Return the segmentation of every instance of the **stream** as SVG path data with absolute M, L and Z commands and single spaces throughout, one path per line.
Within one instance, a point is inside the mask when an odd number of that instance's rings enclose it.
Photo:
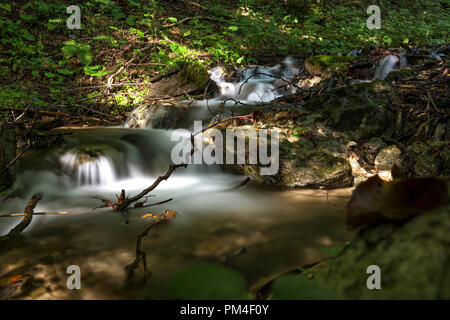
M 176 172 L 152 191 L 147 203 L 154 203 L 173 198 L 171 202 L 147 208 L 133 208 L 125 213 L 114 212 L 107 208 L 92 209 L 103 204 L 96 196 L 112 199 L 124 188 L 128 195 L 135 195 L 153 183 L 156 177 L 165 173 L 170 162 L 170 155 L 173 145 L 170 130 L 112 127 L 108 128 L 60 129 L 64 136 L 64 144 L 54 148 L 30 151 L 20 161 L 16 182 L 0 204 L 1 214 L 21 212 L 32 195 L 39 192 L 43 197 L 33 212 L 55 211 L 67 214 L 36 215 L 15 246 L 0 253 L 0 278 L 14 270 L 33 275 L 40 285 L 24 298 L 37 299 L 160 299 L 172 297 L 169 289 L 172 278 L 180 270 L 192 264 L 206 262 L 225 264 L 243 274 L 250 289 L 280 274 L 327 257 L 321 249 L 344 245 L 353 236 L 346 231 L 344 220 L 346 203 L 351 194 L 351 189 L 321 190 L 267 188 L 252 182 L 233 190 L 245 177 L 224 172 L 219 165 L 191 165 Z M 147 213 L 159 214 L 167 210 L 178 212 L 175 221 L 155 227 L 143 241 L 143 246 L 152 275 L 145 285 L 127 282 L 124 267 L 134 261 L 136 238 L 152 221 L 141 217 Z M 78 265 L 81 269 L 82 290 L 69 290 L 66 286 L 66 270 L 69 265 Z M 22 219 L 21 216 L 0 219 L 0 235 L 4 235 Z
M 178 270 L 191 264 L 208 261 L 222 264 L 228 255 L 227 265 L 243 273 L 250 285 L 279 273 L 313 262 L 325 257 L 321 249 L 343 244 L 350 239 L 350 234 L 346 232 L 344 223 L 345 205 L 350 193 L 348 189 L 334 190 L 327 192 L 323 190 L 272 190 L 250 183 L 233 191 L 228 190 L 241 182 L 244 177 L 222 172 L 220 166 L 193 165 L 176 172 L 152 192 L 151 202 L 159 202 L 173 197 L 174 201 L 155 207 L 132 209 L 126 214 L 93 208 L 101 205 L 101 201 L 91 197 L 98 195 L 112 199 L 123 187 L 129 194 L 135 194 L 151 184 L 158 175 L 166 171 L 170 144 L 168 132 L 151 129 L 100 128 L 72 130 L 65 149 L 44 150 L 31 153 L 22 161 L 20 173 L 12 193 L 1 204 L 1 213 L 21 212 L 32 194 L 39 192 L 44 196 L 34 211 L 67 211 L 71 214 L 35 215 L 31 224 L 23 233 L 23 243 L 0 255 L 1 274 L 22 266 L 26 272 L 43 279 L 43 286 L 31 292 L 31 299 L 55 299 L 171 298 L 168 288 L 171 279 Z M 155 228 L 143 242 L 143 249 L 147 251 L 152 276 L 146 287 L 127 287 L 124 267 L 134 260 L 136 236 L 151 222 L 140 217 L 147 212 L 162 213 L 166 209 L 178 212 L 175 221 Z M 128 166 L 121 166 L 110 159 L 98 160 L 103 166 L 84 167 L 84 171 L 72 173 L 65 168 L 66 151 L 87 143 L 99 147 L 123 150 Z M 82 290 L 68 290 L 65 285 L 67 265 L 78 264 L 82 271 Z M 13 217 L 0 220 L 0 234 L 6 234 L 22 217 Z M 245 252 L 239 255 L 232 255 L 243 248 Z M 99 180 L 99 175 L 111 175 Z

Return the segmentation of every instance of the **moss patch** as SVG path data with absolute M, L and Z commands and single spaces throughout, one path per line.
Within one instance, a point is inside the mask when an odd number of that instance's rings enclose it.
M 391 90 L 385 81 L 376 81 L 371 83 L 363 83 L 337 88 L 312 99 L 305 105 L 305 109 L 312 111 L 316 121 L 322 122 L 327 126 L 341 132 L 345 132 L 352 138 L 356 140 L 378 136 L 389 133 L 392 128 L 394 114 L 388 108 L 389 101 L 387 97 Z
M 350 66 L 362 60 L 362 57 L 346 56 L 338 56 L 322 55 L 318 55 L 306 59 L 305 64 L 306 68 L 311 74 L 318 75 L 329 76 L 333 74 L 347 71 Z
M 390 223 L 362 230 L 346 249 L 337 257 L 332 260 L 319 271 L 315 279 L 343 298 L 354 299 L 450 299 L 450 257 L 448 249 L 450 245 L 448 234 L 450 226 L 450 207 L 446 206 L 421 215 L 405 223 Z M 369 290 L 365 284 L 369 276 L 366 271 L 369 265 L 378 265 L 381 270 L 381 290 Z

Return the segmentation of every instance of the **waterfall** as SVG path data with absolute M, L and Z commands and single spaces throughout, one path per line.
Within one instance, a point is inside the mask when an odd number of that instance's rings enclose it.
M 226 70 L 221 67 L 217 67 L 209 71 L 211 80 L 216 84 L 219 90 L 217 97 L 208 100 L 208 105 L 217 105 L 225 101 L 230 100 L 230 104 L 234 104 L 237 101 L 248 104 L 261 103 L 268 103 L 279 97 L 297 92 L 295 86 L 290 85 L 289 81 L 295 78 L 299 74 L 299 69 L 295 67 L 295 60 L 288 56 L 283 62 L 283 65 L 278 64 L 272 67 L 254 65 L 239 69 L 236 69 L 232 75 L 228 75 Z M 194 105 L 201 106 L 206 106 L 206 101 L 204 100 L 194 102 Z
M 69 151 L 60 156 L 60 161 L 63 166 L 63 171 L 69 173 L 75 180 L 77 186 L 90 185 L 107 185 L 115 182 L 117 178 L 116 169 L 112 160 L 112 159 L 104 155 L 88 155 L 78 152 L 73 152 Z
M 395 55 L 386 55 L 381 61 L 375 72 L 374 80 L 384 80 L 391 71 L 395 70 L 400 59 Z

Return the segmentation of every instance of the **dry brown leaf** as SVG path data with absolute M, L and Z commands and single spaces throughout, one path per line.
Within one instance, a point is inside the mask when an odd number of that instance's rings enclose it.
M 148 213 L 142 216 L 143 219 L 150 217 L 154 219 L 155 219 L 156 222 L 159 223 L 159 218 L 155 215 L 151 213 Z
M 166 210 L 163 216 L 164 219 L 168 219 L 172 220 L 176 217 L 174 216 L 178 213 L 176 211 L 172 211 Z
M 384 182 L 379 176 L 375 176 L 362 183 L 354 190 L 351 198 L 347 206 L 347 215 L 346 220 L 348 229 L 351 230 L 358 227 L 379 222 L 385 218 L 394 219 L 403 219 L 408 217 L 440 206 L 447 201 L 448 193 L 447 185 L 445 181 L 436 177 L 419 178 L 408 180 L 395 179 L 393 182 Z M 399 178 L 400 174 L 394 168 L 395 176 Z

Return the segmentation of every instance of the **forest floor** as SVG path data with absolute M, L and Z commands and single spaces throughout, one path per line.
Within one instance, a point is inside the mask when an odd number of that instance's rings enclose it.
M 103 0 L 89 0 L 80 4 L 81 30 L 71 30 L 66 27 L 68 1 L 59 0 L 50 3 L 42 0 L 32 0 L 0 5 L 1 60 L 0 121 L 14 121 L 26 110 L 24 118 L 47 122 L 45 128 L 62 125 L 103 125 L 120 124 L 135 107 L 159 98 L 170 98 L 166 94 L 152 90 L 152 84 L 168 75 L 178 73 L 188 81 L 196 82 L 198 73 L 217 65 L 277 64 L 288 55 L 300 60 L 313 55 L 345 53 L 355 49 L 369 50 L 374 47 L 406 47 L 437 46 L 449 42 L 448 32 L 450 20 L 447 3 L 440 1 L 426 1 L 407 6 L 386 0 L 382 6 L 382 28 L 370 30 L 366 27 L 367 5 L 363 2 L 337 2 L 330 6 L 268 1 L 138 1 L 118 2 Z

